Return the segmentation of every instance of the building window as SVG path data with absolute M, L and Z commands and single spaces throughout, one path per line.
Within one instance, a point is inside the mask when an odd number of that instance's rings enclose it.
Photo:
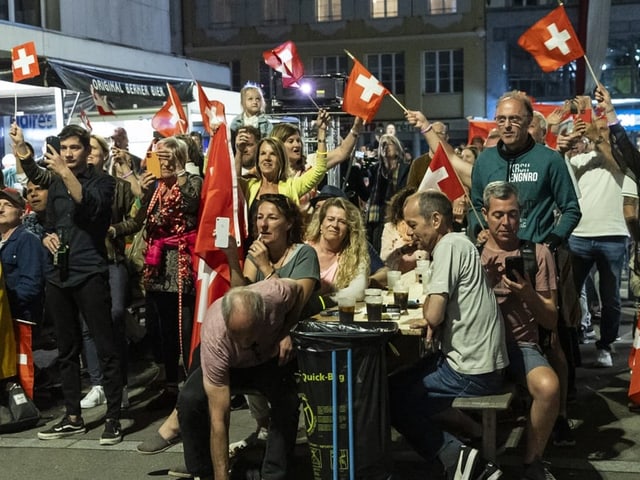
M 211 19 L 211 23 L 219 26 L 223 25 L 230 26 L 232 22 L 231 6 L 232 0 L 213 0 L 210 4 Z
M 430 7 L 429 10 L 430 14 L 436 15 L 439 14 L 449 14 L 457 12 L 457 0 L 430 0 L 429 3 Z
M 424 93 L 459 93 L 463 91 L 463 49 L 452 50 L 430 51 L 424 52 Z
M 316 75 L 333 74 L 347 74 L 350 70 L 350 66 L 346 55 L 339 55 L 335 56 L 330 56 L 312 57 L 312 74 Z
M 404 53 L 385 53 L 383 54 L 368 54 L 366 57 L 367 67 L 372 74 L 388 89 L 395 94 L 405 94 L 405 78 L 404 57 Z
M 285 23 L 286 18 L 285 11 L 285 0 L 263 0 L 263 5 L 262 9 L 264 22 L 268 24 L 281 24 Z
M 337 21 L 342 19 L 341 10 L 341 0 L 316 0 L 316 19 L 318 22 L 331 21 Z
M 398 0 L 371 0 L 371 14 L 372 18 L 377 18 L 398 17 Z

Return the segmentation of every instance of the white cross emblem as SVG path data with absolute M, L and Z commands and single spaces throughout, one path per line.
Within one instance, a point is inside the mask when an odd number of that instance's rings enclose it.
M 443 165 L 435 171 L 428 169 L 423 179 L 419 188 L 420 191 L 426 189 L 439 189 L 439 182 L 445 180 L 450 177 L 446 169 Z
M 563 55 L 566 55 L 570 53 L 570 49 L 566 43 L 571 39 L 571 36 L 567 30 L 558 31 L 556 24 L 553 23 L 549 25 L 548 24 L 547 29 L 551 36 L 551 38 L 544 42 L 545 47 L 550 51 L 554 49 L 554 48 L 558 48 Z
M 360 73 L 357 78 L 355 83 L 363 88 L 363 92 L 360 96 L 360 99 L 365 102 L 369 102 L 374 95 L 379 96 L 384 92 L 384 88 L 380 84 L 374 76 L 368 77 Z
M 277 54 L 277 56 L 282 63 L 281 68 L 282 68 L 281 73 L 282 71 L 283 76 L 291 78 L 287 71 L 291 71 L 292 67 L 291 60 L 294 58 L 291 51 L 288 47 Z
M 169 106 L 169 112 L 171 115 L 171 123 L 174 125 L 183 124 L 185 123 L 178 113 L 176 105 L 175 105 L 172 100 L 170 108 Z
M 15 69 L 22 69 L 22 75 L 28 75 L 31 69 L 31 65 L 36 62 L 34 55 L 27 55 L 25 48 L 20 48 L 17 53 L 18 57 L 13 63 Z

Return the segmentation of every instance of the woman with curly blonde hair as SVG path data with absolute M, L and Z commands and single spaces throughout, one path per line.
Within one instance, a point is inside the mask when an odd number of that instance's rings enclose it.
M 358 208 L 346 199 L 337 197 L 326 200 L 313 216 L 307 230 L 306 242 L 316 250 L 320 266 L 321 295 L 330 295 L 341 289 L 349 289 L 358 300 L 364 299 L 364 291 L 367 286 L 370 263 L 366 235 L 362 217 Z

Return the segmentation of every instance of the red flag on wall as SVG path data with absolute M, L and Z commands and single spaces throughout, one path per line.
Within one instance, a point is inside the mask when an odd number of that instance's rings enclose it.
M 231 154 L 227 136 L 227 128 L 224 126 L 217 129 L 212 137 L 207 154 L 208 158 L 201 195 L 198 227 L 196 239 L 194 265 L 197 265 L 197 272 L 195 322 L 193 327 L 190 363 L 194 348 L 200 343 L 200 329 L 208 307 L 230 288 L 230 271 L 224 251 L 215 246 L 215 232 L 216 218 L 221 217 L 229 218 L 229 233 L 241 242 L 246 236 L 245 203 L 237 183 L 234 160 Z M 239 247 L 238 252 L 241 257 L 242 251 Z
M 17 367 L 20 383 L 28 397 L 33 399 L 34 389 L 34 379 L 35 371 L 32 346 L 32 325 L 15 319 L 14 324 L 14 333 L 17 345 Z
M 174 135 L 186 133 L 188 125 L 187 118 L 183 108 L 182 104 L 176 91 L 171 85 L 167 83 L 168 92 L 168 97 L 166 102 L 160 110 L 156 113 L 152 119 L 152 124 L 153 128 L 165 137 L 169 137 Z
M 584 51 L 563 6 L 559 6 L 528 29 L 518 40 L 519 45 L 533 55 L 542 70 L 546 72 L 551 72 L 574 60 L 584 56 Z
M 419 187 L 419 191 L 430 189 L 437 189 L 441 191 L 452 201 L 453 201 L 466 193 L 455 171 L 452 166 L 444 149 L 440 143 L 426 172 Z
M 298 55 L 295 44 L 290 40 L 273 49 L 263 52 L 263 56 L 265 63 L 275 70 L 282 73 L 282 81 L 285 88 L 299 86 L 297 82 L 304 76 L 304 66 L 302 61 Z
M 13 82 L 18 82 L 30 78 L 38 76 L 40 74 L 39 65 L 34 42 L 30 42 L 11 48 Z
M 385 95 L 390 93 L 361 63 L 354 59 L 354 66 L 349 76 L 348 82 L 345 88 L 342 109 L 348 113 L 362 118 L 368 123 L 374 119 L 377 112 Z
M 210 136 L 212 137 L 220 124 L 226 124 L 225 110 L 224 106 L 221 102 L 214 100 L 209 100 L 206 95 L 205 91 L 199 83 L 197 83 L 200 110 L 202 117 L 203 126 Z

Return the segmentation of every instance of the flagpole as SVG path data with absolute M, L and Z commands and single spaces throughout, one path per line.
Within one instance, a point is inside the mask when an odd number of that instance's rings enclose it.
M 408 110 L 397 98 L 390 90 L 388 94 L 390 96 L 392 100 L 396 102 L 399 107 L 407 114 Z M 344 51 L 352 60 L 356 61 L 356 58 L 346 49 L 344 49 Z
M 14 93 L 14 120 L 17 124 L 18 105 L 18 101 L 17 90 L 15 90 Z
M 588 69 L 594 80 L 596 86 L 600 84 L 600 83 L 597 77 L 596 76 L 594 71 L 590 63 L 586 54 L 585 52 L 585 54 L 583 57 L 586 65 Z

